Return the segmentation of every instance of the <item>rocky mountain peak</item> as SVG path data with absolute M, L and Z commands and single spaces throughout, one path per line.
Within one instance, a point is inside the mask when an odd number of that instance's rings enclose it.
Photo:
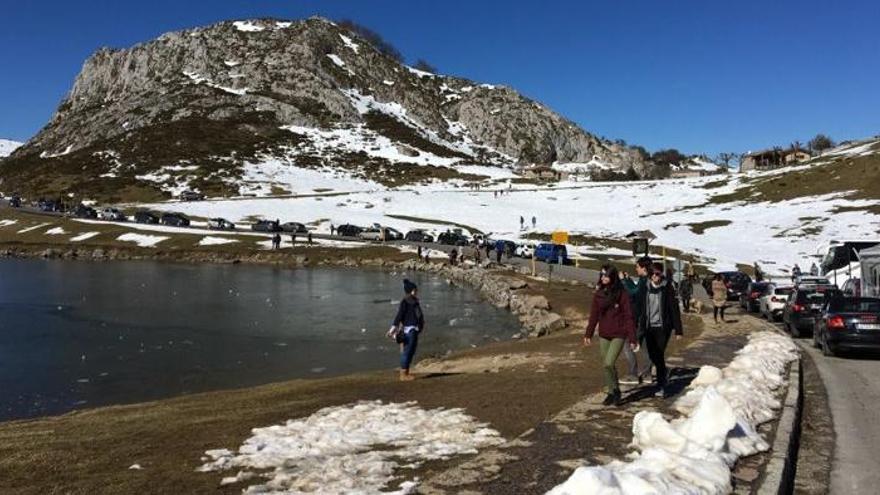
M 199 172 L 188 179 L 192 186 L 214 194 L 234 195 L 243 164 L 272 157 L 294 166 L 343 168 L 365 178 L 396 184 L 457 176 L 456 164 L 511 165 L 515 163 L 594 162 L 620 169 L 646 167 L 636 151 L 595 137 L 551 110 L 509 88 L 425 72 L 403 65 L 354 33 L 326 19 L 315 17 L 298 21 L 267 19 L 232 21 L 170 33 L 126 49 L 102 48 L 89 57 L 50 122 L 0 168 L 0 175 L 25 190 L 45 188 L 61 190 L 85 187 L 84 179 L 102 178 L 102 189 L 115 189 L 124 184 L 124 195 L 138 197 L 163 193 L 154 181 L 136 178 L 170 167 L 198 166 Z M 36 177 L 44 171 L 54 176 L 51 181 Z M 23 162 L 29 166 L 10 167 L 8 162 Z

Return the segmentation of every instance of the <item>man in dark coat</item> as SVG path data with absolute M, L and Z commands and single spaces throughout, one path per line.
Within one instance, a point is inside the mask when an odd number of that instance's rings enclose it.
M 649 356 L 656 369 L 657 382 L 663 397 L 667 398 L 671 396 L 671 392 L 668 387 L 668 374 L 665 359 L 665 350 L 670 337 L 674 333 L 678 340 L 683 333 L 680 309 L 673 285 L 665 278 L 662 264 L 654 262 L 648 281 L 644 287 L 640 287 L 637 298 L 643 303 L 636 307 L 639 333 L 644 336 Z
M 424 330 L 425 321 L 418 297 L 416 284 L 405 278 L 403 283 L 406 296 L 401 301 L 389 332 L 395 332 L 398 341 L 401 345 L 400 368 L 399 380 L 408 382 L 414 378 L 410 373 L 410 369 L 416 350 L 420 333 Z

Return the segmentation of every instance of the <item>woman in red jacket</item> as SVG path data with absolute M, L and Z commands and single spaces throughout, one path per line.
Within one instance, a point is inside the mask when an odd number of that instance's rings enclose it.
M 584 346 L 590 346 L 597 324 L 607 395 L 602 404 L 606 405 L 619 405 L 621 398 L 616 367 L 616 361 L 624 345 L 628 342 L 634 351 L 638 350 L 635 335 L 635 326 L 628 293 L 624 289 L 619 276 L 618 271 L 615 267 L 606 265 L 600 273 L 600 282 L 593 296 L 589 320 L 584 337 Z

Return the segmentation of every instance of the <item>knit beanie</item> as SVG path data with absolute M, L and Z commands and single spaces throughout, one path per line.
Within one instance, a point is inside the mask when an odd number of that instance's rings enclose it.
M 417 285 L 411 281 L 407 279 L 404 279 L 403 282 L 404 290 L 406 294 L 410 294 L 413 291 L 417 289 Z

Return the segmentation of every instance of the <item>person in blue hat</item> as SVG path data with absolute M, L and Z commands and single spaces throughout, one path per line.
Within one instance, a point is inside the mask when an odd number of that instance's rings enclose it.
M 400 366 L 399 379 L 403 381 L 410 381 L 415 378 L 410 373 L 410 368 L 417 348 L 419 335 L 424 330 L 424 315 L 421 309 L 417 295 L 418 291 L 417 285 L 408 279 L 403 280 L 405 296 L 399 304 L 397 313 L 388 334 L 394 335 L 397 342 L 401 344 Z

